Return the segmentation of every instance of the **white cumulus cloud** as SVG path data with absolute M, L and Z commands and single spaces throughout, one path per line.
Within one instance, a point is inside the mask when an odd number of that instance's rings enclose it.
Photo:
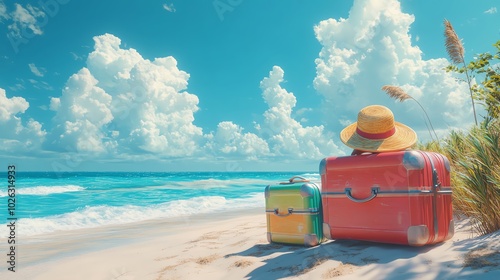
M 31 72 L 35 75 L 39 77 L 43 77 L 46 71 L 44 68 L 38 67 L 33 63 L 28 64 L 29 67 Z
M 256 159 L 262 156 L 268 156 L 270 153 L 267 142 L 253 133 L 243 133 L 243 128 L 230 121 L 225 121 L 218 124 L 217 131 L 213 134 L 205 135 L 209 140 L 206 146 L 206 149 L 216 155 L 229 156 L 242 156 L 248 159 Z
M 194 125 L 194 114 L 198 109 L 198 97 L 185 91 L 188 84 L 189 74 L 177 68 L 177 61 L 172 57 L 157 58 L 152 61 L 144 58 L 134 49 L 123 49 L 119 38 L 110 34 L 94 37 L 95 45 L 87 60 L 87 67 L 82 69 L 68 80 L 61 97 L 52 98 L 50 108 L 58 113 L 55 118 L 56 126 L 49 143 L 52 149 L 59 149 L 100 154 L 104 156 L 112 154 L 133 154 L 150 153 L 160 157 L 175 157 L 190 156 L 199 150 L 199 142 L 203 137 L 201 128 Z
M 60 98 L 58 98 L 52 97 L 50 100 L 50 105 L 49 109 L 53 111 L 58 111 L 58 110 L 60 107 L 61 102 Z
M 7 153 L 23 154 L 34 150 L 38 151 L 42 142 L 44 141 L 46 133 L 42 128 L 42 124 L 30 118 L 24 126 L 21 115 L 24 114 L 29 107 L 29 103 L 22 97 L 14 97 L 8 98 L 4 89 L 0 88 L 0 151 Z
M 329 155 L 343 153 L 334 143 L 334 135 L 326 131 L 323 126 L 306 126 L 292 117 L 297 101 L 294 94 L 281 87 L 281 84 L 284 80 L 284 71 L 278 66 L 274 66 L 268 77 L 264 77 L 260 84 L 264 101 L 268 105 L 268 109 L 262 114 L 263 118 L 263 123 L 254 122 L 255 133 L 248 132 L 244 133 L 244 129 L 230 121 L 220 122 L 215 132 L 205 135 L 207 142 L 204 148 L 207 153 L 217 157 L 233 157 L 237 156 L 241 158 L 258 160 L 276 158 L 288 160 L 294 159 L 303 160 L 317 160 Z
M 497 12 L 497 8 L 495 7 L 491 7 L 491 8 L 485 11 L 484 13 L 489 14 L 496 14 Z
M 40 9 L 29 4 L 25 7 L 17 3 L 15 5 L 15 9 L 10 16 L 13 22 L 13 23 L 8 26 L 8 28 L 10 31 L 10 35 L 16 38 L 24 37 L 28 37 L 32 36 L 32 34 L 37 35 L 43 34 L 41 28 L 38 23 L 39 19 L 40 20 L 47 15 Z M 29 34 L 28 36 L 25 34 Z
M 342 153 L 335 144 L 333 140 L 335 136 L 331 133 L 327 132 L 323 126 L 304 126 L 292 117 L 292 112 L 297 102 L 296 98 L 293 93 L 281 87 L 284 77 L 284 71 L 278 66 L 274 66 L 268 77 L 266 77 L 261 81 L 260 86 L 263 92 L 262 97 L 269 107 L 264 113 L 264 124 L 255 125 L 260 134 L 269 144 L 269 148 L 273 155 L 281 157 L 312 159 L 318 159 L 329 155 Z
M 411 100 L 400 104 L 388 98 L 380 88 L 387 84 L 401 86 L 427 109 L 434 126 L 438 130 L 445 130 L 450 127 L 459 127 L 474 121 L 465 83 L 457 82 L 453 75 L 442 70 L 450 63 L 445 59 L 422 60 L 422 51 L 416 46 L 412 46 L 409 32 L 410 26 L 415 20 L 414 16 L 402 12 L 399 0 L 355 0 L 347 19 L 328 19 L 320 22 L 314 29 L 318 40 L 322 46 L 319 56 L 316 60 L 316 68 L 317 74 L 314 80 L 314 86 L 323 96 L 325 100 L 324 113 L 331 129 L 338 131 L 349 121 L 356 121 L 357 112 L 363 107 L 372 104 L 379 104 L 387 106 L 394 112 L 396 119 L 413 127 L 421 138 L 428 136 L 421 109 Z
M 3 20 L 8 19 L 11 17 L 8 15 L 6 7 L 3 1 L 0 1 L 0 23 Z
M 162 5 L 165 10 L 169 12 L 175 12 L 176 10 L 173 3 L 167 4 L 169 3 L 165 3 Z
M 4 89 L 0 88 L 0 121 L 7 121 L 11 119 L 16 115 L 20 113 L 24 113 L 29 107 L 29 103 L 25 99 L 21 97 L 17 97 L 7 98 L 6 93 Z
M 112 98 L 101 88 L 97 86 L 98 81 L 95 79 L 87 68 L 83 68 L 77 73 L 70 77 L 63 91 L 61 98 L 51 98 L 51 109 L 58 111 L 55 117 L 57 124 L 53 132 L 54 138 L 52 144 L 60 148 L 72 151 L 87 152 L 104 152 L 106 149 L 103 139 L 105 137 L 104 126 L 110 122 L 113 118 L 110 107 Z

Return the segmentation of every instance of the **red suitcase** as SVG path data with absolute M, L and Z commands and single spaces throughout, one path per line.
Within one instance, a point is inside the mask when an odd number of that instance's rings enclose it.
M 437 153 L 412 150 L 340 157 L 330 157 L 323 159 L 320 165 L 320 171 L 322 186 L 322 199 L 324 219 L 323 230 L 325 236 L 329 239 L 351 239 L 418 246 L 437 243 L 450 239 L 454 233 L 454 224 L 452 210 L 452 192 L 450 184 L 450 164 L 446 157 Z

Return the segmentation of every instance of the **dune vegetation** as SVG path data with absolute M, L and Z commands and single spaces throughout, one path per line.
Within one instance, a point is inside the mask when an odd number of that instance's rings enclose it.
M 500 87 L 500 40 L 494 44 L 495 52 L 492 54 L 488 52 L 477 55 L 472 62 L 466 63 L 464 59 L 464 49 L 460 40 L 449 21 L 445 20 L 445 46 L 452 63 L 444 71 L 453 72 L 464 77 L 464 81 L 468 83 L 474 123 L 473 127 L 450 131 L 448 135 L 438 138 L 431 124 L 431 120 L 427 117 L 429 133 L 432 140 L 426 143 L 419 143 L 416 149 L 439 152 L 448 157 L 451 167 L 451 182 L 453 189 L 453 206 L 456 214 L 470 219 L 475 230 L 481 235 L 490 233 L 500 229 Z M 400 101 L 411 99 L 416 101 L 426 115 L 425 109 L 413 98 L 397 86 L 385 86 L 381 88 L 391 97 Z M 476 116 L 476 105 L 485 106 L 486 116 Z

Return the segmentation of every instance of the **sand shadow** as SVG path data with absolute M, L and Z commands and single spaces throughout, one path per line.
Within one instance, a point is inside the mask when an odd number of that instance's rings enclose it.
M 494 271 L 494 275 L 488 274 L 494 279 L 500 279 L 500 231 L 492 233 L 470 239 L 466 239 L 458 241 L 454 241 L 454 245 L 453 250 L 461 253 L 463 257 L 462 262 L 457 266 L 469 275 L 480 275 L 485 273 Z
M 265 264 L 252 271 L 247 275 L 248 279 L 278 279 L 293 276 L 300 276 L 314 269 L 327 261 L 333 260 L 352 269 L 372 263 L 388 263 L 398 259 L 409 259 L 440 246 L 440 244 L 421 247 L 415 247 L 350 240 L 335 240 L 326 242 L 315 247 L 292 246 L 277 244 L 258 244 L 248 249 L 238 253 L 227 255 L 224 257 L 239 256 L 253 257 L 271 256 L 262 260 Z M 280 253 L 277 257 L 271 257 L 273 253 Z
M 277 243 L 267 243 L 265 244 L 257 244 L 243 251 L 236 253 L 230 254 L 223 256 L 226 258 L 236 256 L 240 256 L 261 257 L 266 256 L 274 253 L 293 252 L 298 251 L 304 248 L 303 246 L 297 246 L 285 244 Z
M 387 264 L 394 261 L 399 261 L 398 265 L 389 265 L 382 269 L 376 266 L 366 267 L 363 273 L 378 278 L 388 280 L 411 279 L 418 279 L 422 277 L 423 273 L 427 275 L 432 275 L 433 279 L 477 279 L 500 279 L 500 242 L 498 238 L 500 233 L 494 235 L 471 239 L 466 239 L 458 241 L 451 240 L 437 244 L 421 247 L 404 247 L 393 245 L 382 245 L 366 249 L 364 253 L 368 253 L 373 249 L 380 255 L 388 256 L 380 258 L 377 264 Z M 434 265 L 431 270 L 432 261 L 429 257 L 433 254 L 432 250 L 437 249 L 442 246 L 448 247 L 450 251 L 458 252 L 461 258 L 440 261 L 438 266 Z M 424 272 L 419 268 L 426 268 Z M 421 254 L 421 257 L 413 258 Z M 485 273 L 488 273 L 487 278 Z M 400 261 L 402 259 L 408 259 Z

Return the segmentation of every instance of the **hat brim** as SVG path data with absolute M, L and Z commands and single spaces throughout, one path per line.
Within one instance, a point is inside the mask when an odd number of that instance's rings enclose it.
M 357 121 L 342 130 L 340 134 L 341 141 L 346 145 L 354 149 L 369 152 L 386 152 L 391 151 L 404 150 L 414 145 L 417 140 L 417 136 L 414 130 L 407 126 L 399 122 L 395 122 L 395 133 L 390 137 L 382 139 L 369 139 L 361 136 L 356 133 Z

